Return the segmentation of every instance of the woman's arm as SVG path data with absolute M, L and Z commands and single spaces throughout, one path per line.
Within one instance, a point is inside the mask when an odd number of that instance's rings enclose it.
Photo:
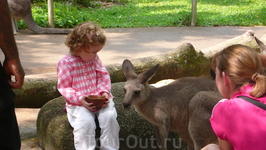
M 232 147 L 232 146 L 229 142 L 225 140 L 220 140 L 222 139 L 218 138 L 219 144 L 220 149 L 223 150 L 233 150 Z
M 219 143 L 219 147 L 217 144 L 209 144 L 202 148 L 201 150 L 232 150 L 232 146 L 231 145 L 228 141 L 224 140 L 222 140 L 218 138 Z

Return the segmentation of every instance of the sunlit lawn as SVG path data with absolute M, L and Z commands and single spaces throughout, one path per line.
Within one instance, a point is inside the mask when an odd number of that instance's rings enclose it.
M 108 28 L 121 27 L 125 28 L 130 27 L 154 27 L 177 26 L 188 26 L 191 22 L 191 0 L 132 0 L 121 5 L 113 5 L 110 7 L 99 6 L 98 8 L 87 8 L 75 5 L 66 5 L 62 3 L 55 3 L 55 21 L 56 27 L 70 28 L 84 21 L 98 21 L 103 28 Z M 266 0 L 198 0 L 197 15 L 197 26 L 266 26 Z M 48 26 L 47 8 L 47 4 L 38 5 L 33 5 L 32 9 L 35 21 L 42 26 Z M 26 27 L 22 21 L 18 23 L 21 28 Z

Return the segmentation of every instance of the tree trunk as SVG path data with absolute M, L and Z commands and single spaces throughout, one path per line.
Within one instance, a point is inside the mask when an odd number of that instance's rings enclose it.
M 161 65 L 160 66 L 156 73 L 150 82 L 153 83 L 163 79 L 176 79 L 185 76 L 201 76 L 209 73 L 210 67 L 210 59 L 204 58 L 202 54 L 202 53 L 197 52 L 193 46 L 189 43 L 185 43 L 181 45 L 177 48 L 177 49 L 164 54 L 151 57 L 139 58 L 140 59 L 131 60 L 131 61 L 135 67 L 136 71 L 136 73 L 140 73 L 156 65 L 157 64 Z M 112 83 L 124 81 L 126 81 L 126 80 L 122 71 L 122 67 L 121 64 L 115 64 L 111 65 L 108 65 L 107 68 L 111 76 L 111 79 Z
M 197 8 L 197 0 L 192 0 L 192 13 L 191 26 L 196 26 L 196 22 Z
M 55 27 L 54 22 L 54 13 L 53 0 L 48 0 L 48 13 L 49 23 L 49 27 L 54 28 Z
M 238 44 L 242 44 L 250 47 L 254 49 L 259 52 L 259 48 L 258 44 L 257 44 L 254 36 L 254 32 L 251 30 L 249 30 L 244 33 L 244 34 L 231 39 L 227 40 L 223 42 L 208 48 L 201 50 L 205 57 L 209 58 L 213 57 L 213 55 L 221 50 L 222 50 L 227 47 L 231 45 Z
M 165 79 L 175 79 L 186 76 L 200 76 L 209 77 L 209 72 L 211 68 L 210 63 L 212 58 L 214 54 L 227 47 L 234 44 L 241 44 L 249 46 L 259 52 L 260 50 L 258 45 L 255 40 L 254 31 L 249 30 L 242 35 L 236 37 L 223 42 L 214 46 L 198 51 L 196 51 L 194 47 L 189 43 L 184 43 L 178 47 L 174 50 L 164 54 L 155 56 L 136 59 L 131 61 L 135 67 L 136 73 L 140 73 L 156 65 L 157 64 L 161 64 L 155 75 L 150 82 L 153 83 Z M 112 83 L 117 82 L 122 82 L 126 80 L 122 71 L 122 64 L 114 64 L 106 66 L 110 74 Z

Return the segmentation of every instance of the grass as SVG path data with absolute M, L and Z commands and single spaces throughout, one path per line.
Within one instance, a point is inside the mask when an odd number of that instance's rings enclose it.
M 62 3 L 55 2 L 55 25 L 59 28 L 70 28 L 82 22 L 89 21 L 97 21 L 104 28 L 117 28 L 140 27 L 155 27 L 178 26 L 189 26 L 191 21 L 191 0 L 130 0 L 126 3 L 117 5 L 113 5 L 109 7 L 104 7 L 100 4 L 95 8 L 87 8 L 75 5 L 66 5 Z M 198 0 L 197 13 L 197 26 L 266 26 L 266 4 L 265 0 Z M 37 4 L 32 6 L 33 16 L 37 24 L 44 27 L 48 27 L 47 4 Z M 25 23 L 22 21 L 18 22 L 19 28 L 26 28 Z

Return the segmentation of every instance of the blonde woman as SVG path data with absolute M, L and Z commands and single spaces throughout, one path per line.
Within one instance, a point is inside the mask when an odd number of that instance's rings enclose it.
M 214 56 L 213 61 L 213 68 L 215 69 L 216 77 L 216 83 L 219 91 L 224 98 L 214 107 L 212 115 L 210 119 L 211 125 L 219 140 L 219 146 L 215 144 L 208 145 L 202 150 L 214 150 L 218 149 L 225 150 L 261 150 L 266 149 L 266 110 L 257 106 L 252 103 L 245 100 L 239 96 L 249 97 L 247 98 L 253 99 L 252 102 L 259 102 L 261 106 L 266 104 L 266 79 L 262 72 L 262 65 L 260 57 L 256 51 L 249 47 L 242 45 L 233 45 L 226 48 Z

